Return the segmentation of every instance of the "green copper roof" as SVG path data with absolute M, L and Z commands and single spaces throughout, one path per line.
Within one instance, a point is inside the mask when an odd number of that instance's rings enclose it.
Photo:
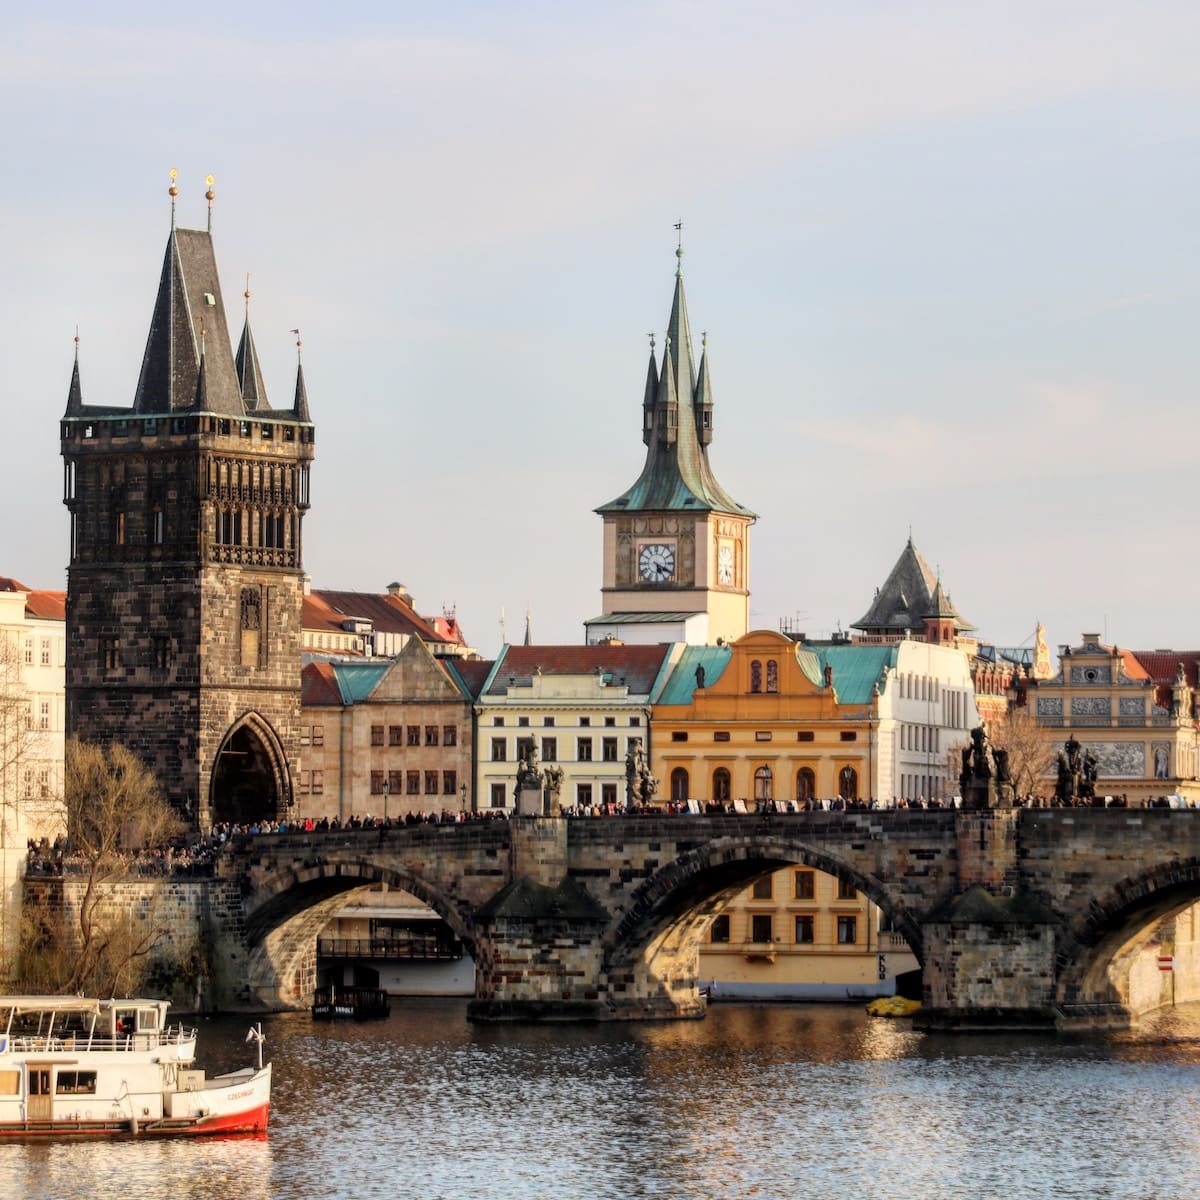
M 365 701 L 388 669 L 391 663 L 334 663 L 332 668 L 344 703 L 349 705 Z
M 662 690 L 658 703 L 668 705 L 691 703 L 698 684 L 696 672 L 698 667 L 703 667 L 706 687 L 712 686 L 722 675 L 731 658 L 731 649 L 727 646 L 716 647 L 704 646 L 688 646 L 684 651 Z
M 833 668 L 833 685 L 840 704 L 866 705 L 871 702 L 876 681 L 883 688 L 882 675 L 887 668 L 895 668 L 898 649 L 894 644 L 889 646 L 870 646 L 848 645 L 809 647 L 821 661 L 822 669 L 827 665 Z
M 753 518 L 757 515 L 733 499 L 719 484 L 708 462 L 707 445 L 712 436 L 712 392 L 707 347 L 700 365 L 699 384 L 694 364 L 694 353 L 680 267 L 676 275 L 675 290 L 657 387 L 654 383 L 655 358 L 653 347 L 643 409 L 643 439 L 648 447 L 645 463 L 639 479 L 624 494 L 594 510 L 600 513 L 630 511 L 717 511 Z

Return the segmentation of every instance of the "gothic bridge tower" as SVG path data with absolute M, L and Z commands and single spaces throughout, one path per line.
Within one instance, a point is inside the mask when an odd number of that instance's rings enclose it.
M 268 402 L 247 315 L 236 356 L 232 350 L 211 238 L 212 179 L 207 230 L 176 228 L 173 172 L 172 220 L 146 347 L 132 408 L 84 405 L 80 386 L 78 344 L 61 434 L 65 502 L 70 514 L 67 620 L 66 731 L 85 740 L 125 742 L 152 768 L 164 792 L 193 827 L 283 815 L 293 797 L 290 764 L 298 759 L 301 690 L 302 520 L 309 505 L 309 472 L 315 444 L 302 371 L 298 366 L 293 404 L 276 410 Z
M 628 642 L 682 641 L 700 645 L 732 641 L 749 631 L 749 528 L 757 515 L 733 499 L 719 484 L 709 464 L 708 449 L 713 437 L 713 396 L 706 340 L 696 369 L 681 268 L 683 250 L 678 246 L 675 288 L 660 370 L 652 341 L 643 404 L 643 441 L 647 448 L 643 470 L 634 484 L 620 496 L 597 509 L 604 522 L 602 614 L 585 622 L 589 643 L 612 637 Z

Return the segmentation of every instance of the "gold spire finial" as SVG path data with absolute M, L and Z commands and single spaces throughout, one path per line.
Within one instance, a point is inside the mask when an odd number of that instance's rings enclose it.
M 208 232 L 211 233 L 212 223 L 212 204 L 215 197 L 215 191 L 213 190 L 214 178 L 212 174 L 206 175 L 206 183 L 208 186 L 205 196 L 208 207 Z
M 251 297 L 250 284 L 251 275 L 248 271 L 246 274 L 246 282 L 244 294 L 245 304 L 247 314 L 248 316 L 249 301 Z
M 301 355 L 302 343 L 299 328 L 290 329 L 290 332 L 296 335 L 296 344 L 298 359 L 299 360 Z
M 650 347 L 652 353 L 654 352 L 656 343 L 655 334 L 653 331 L 650 331 L 648 335 L 649 339 Z
M 683 223 L 681 219 L 675 223 L 674 228 L 677 233 L 677 246 L 676 250 L 677 264 L 677 276 L 681 275 L 683 251 L 682 246 L 682 231 Z
M 176 182 L 179 173 L 176 168 L 169 169 L 169 177 L 171 181 L 169 192 L 171 207 L 171 226 L 174 230 L 175 222 L 176 197 L 180 194 Z

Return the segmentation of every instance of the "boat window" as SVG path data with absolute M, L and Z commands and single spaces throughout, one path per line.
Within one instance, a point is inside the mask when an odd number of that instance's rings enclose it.
M 92 1095 L 96 1094 L 96 1087 L 97 1073 L 93 1071 L 69 1071 L 59 1070 L 57 1074 L 56 1085 L 57 1094 Z
M 155 1032 L 158 1028 L 158 1009 L 139 1009 L 137 1015 L 137 1028 L 139 1032 Z
M 0 1095 L 19 1095 L 21 1074 L 19 1070 L 0 1070 Z
M 31 1067 L 28 1073 L 28 1089 L 29 1095 L 50 1095 L 50 1069 L 35 1069 Z

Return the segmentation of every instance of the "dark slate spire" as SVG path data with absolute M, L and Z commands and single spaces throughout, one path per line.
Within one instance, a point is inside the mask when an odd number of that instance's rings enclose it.
M 69 390 L 65 416 L 74 416 L 81 415 L 83 410 L 79 366 L 79 337 L 76 333 L 74 360 Z
M 298 361 L 294 404 L 292 412 L 296 420 L 306 423 L 311 423 L 308 403 L 303 373 L 302 363 Z
M 526 614 L 525 625 L 524 640 L 523 645 L 528 646 L 533 645 L 531 625 L 531 611 L 527 610 Z
M 910 535 L 902 552 L 882 587 L 877 592 L 868 612 L 851 627 L 874 634 L 902 636 L 908 631 L 923 631 L 926 618 L 944 615 L 953 617 L 957 629 L 965 631 L 975 628 L 963 620 L 950 604 L 938 579 L 918 551 Z
M 197 381 L 192 406 L 196 411 L 201 412 L 209 411 L 208 406 L 209 398 L 208 394 L 206 356 L 204 344 L 205 339 L 202 332 L 200 358 L 197 376 Z
M 708 461 L 707 448 L 711 440 L 712 396 L 707 365 L 703 366 L 699 383 L 694 369 L 693 350 L 681 266 L 683 252 L 681 245 L 676 251 L 678 265 L 662 365 L 650 397 L 655 367 L 653 351 L 643 404 L 643 440 L 647 447 L 646 461 L 637 482 L 621 496 L 595 510 L 599 513 L 643 510 L 707 512 L 714 511 L 754 518 L 756 514 L 735 501 L 718 483 Z
M 649 446 L 652 435 L 658 378 L 658 370 L 655 355 L 654 335 L 650 334 L 650 355 L 643 404 L 644 415 L 643 422 L 643 443 Z
M 267 397 L 249 319 L 249 276 L 247 276 L 247 286 L 244 296 L 246 303 L 244 325 L 235 358 L 235 365 L 240 392 L 247 411 L 252 412 L 270 409 Z
M 204 325 L 208 339 L 204 411 L 239 417 L 246 415 L 230 343 L 210 233 L 173 227 L 169 236 L 141 372 L 134 400 L 134 412 L 158 415 L 190 407 L 197 393 L 201 354 L 200 329 Z

